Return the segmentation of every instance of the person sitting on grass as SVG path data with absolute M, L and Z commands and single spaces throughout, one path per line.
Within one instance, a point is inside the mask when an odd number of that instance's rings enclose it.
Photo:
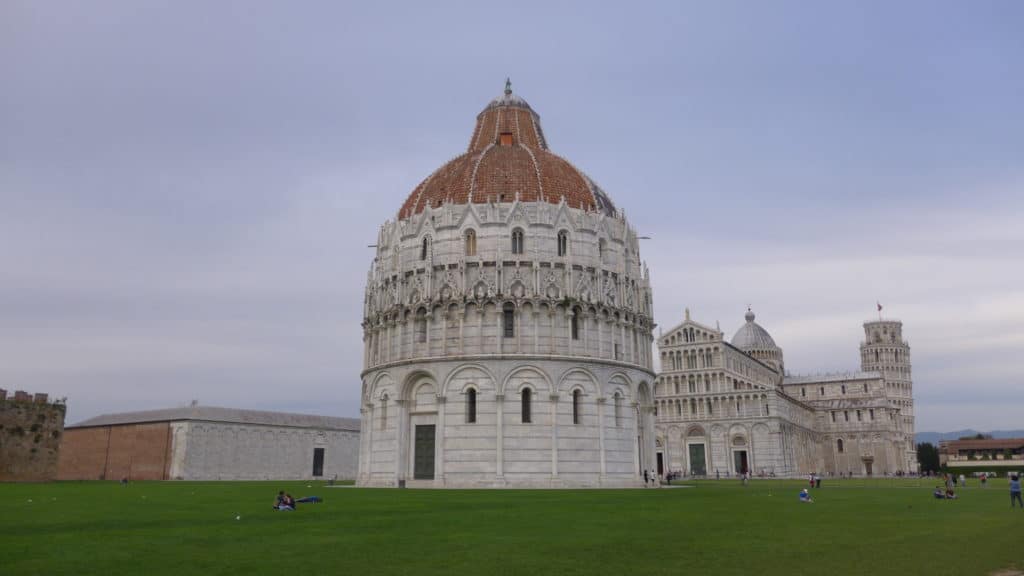
M 324 500 L 318 496 L 308 496 L 306 497 L 302 497 L 296 500 L 297 503 L 320 503 Z
M 279 491 L 274 504 L 273 509 L 280 511 L 294 511 L 294 503 L 289 503 L 290 499 L 285 493 L 284 491 Z
M 939 499 L 945 499 L 945 495 L 941 487 L 940 486 L 936 486 L 934 491 L 933 494 L 934 498 Z
M 801 502 L 810 503 L 814 502 L 806 488 L 801 490 L 799 497 Z

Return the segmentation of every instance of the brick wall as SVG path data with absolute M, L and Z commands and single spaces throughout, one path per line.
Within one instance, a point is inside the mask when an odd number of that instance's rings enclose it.
M 167 480 L 170 461 L 170 426 L 168 422 L 134 424 L 68 429 L 64 435 L 57 477 L 62 480 L 118 480 L 125 478 L 136 480 Z
M 58 456 L 63 432 L 66 407 L 62 404 L 52 404 L 47 402 L 44 394 L 39 401 L 33 403 L 33 396 L 18 390 L 13 397 L 7 396 L 0 400 L 0 481 L 52 481 L 57 475 Z

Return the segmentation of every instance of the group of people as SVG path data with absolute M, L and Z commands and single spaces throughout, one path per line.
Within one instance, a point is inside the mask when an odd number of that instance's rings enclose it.
M 272 509 L 280 511 L 294 511 L 296 507 L 295 499 L 289 494 L 283 491 L 279 491 Z
M 297 500 L 283 490 L 278 493 L 274 504 L 273 509 L 279 511 L 295 511 L 297 503 L 319 503 L 323 500 L 318 496 L 309 496 L 300 498 Z

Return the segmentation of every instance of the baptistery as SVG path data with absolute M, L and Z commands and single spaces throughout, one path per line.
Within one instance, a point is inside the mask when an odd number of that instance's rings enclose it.
M 467 150 L 429 175 L 408 196 L 393 219 L 381 225 L 365 291 L 359 486 L 481 487 L 640 486 L 654 469 L 652 338 L 652 299 L 648 271 L 641 260 L 637 234 L 605 192 L 587 175 L 550 150 L 537 113 L 506 84 L 505 92 L 478 113 Z

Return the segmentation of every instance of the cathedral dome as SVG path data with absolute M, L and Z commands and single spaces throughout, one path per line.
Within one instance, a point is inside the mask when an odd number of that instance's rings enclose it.
M 397 217 L 401 220 L 422 212 L 427 206 L 436 207 L 446 204 L 525 202 L 544 201 L 555 205 L 564 201 L 569 207 L 615 215 L 615 208 L 610 199 L 594 181 L 567 161 L 549 150 L 538 116 L 524 99 L 512 93 L 511 86 L 507 81 L 504 93 L 490 102 L 479 115 L 466 152 L 443 165 L 415 188 L 403 204 Z
M 741 350 L 746 351 L 772 349 L 777 348 L 776 344 L 768 332 L 761 326 L 754 321 L 755 315 L 749 308 L 745 316 L 746 323 L 736 332 L 731 341 L 732 345 Z

